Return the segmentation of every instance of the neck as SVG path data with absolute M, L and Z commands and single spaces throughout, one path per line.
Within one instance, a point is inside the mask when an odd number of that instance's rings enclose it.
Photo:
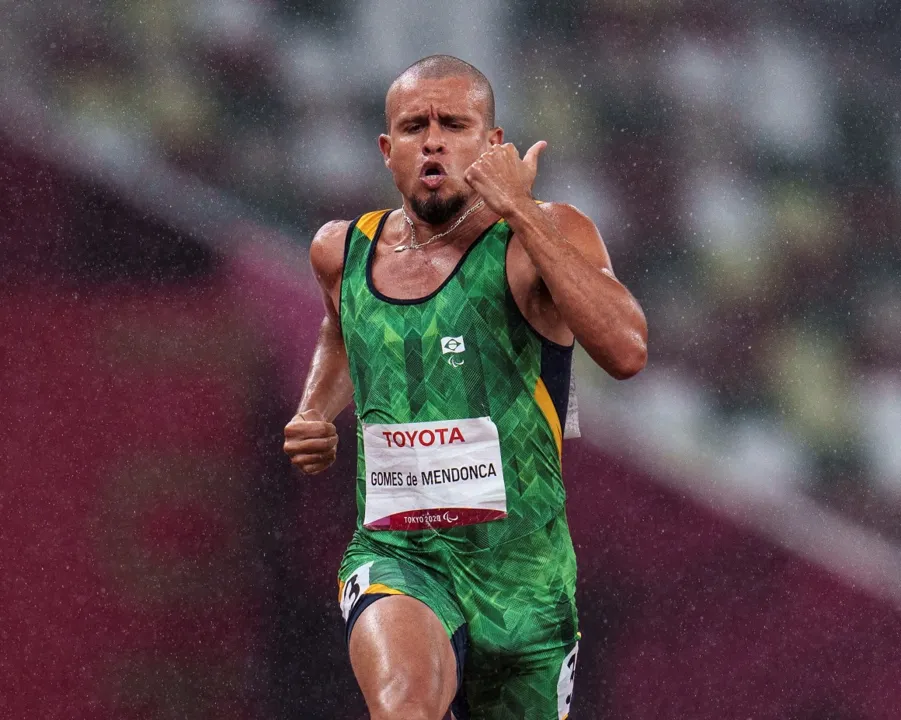
M 409 206 L 408 201 L 403 202 L 402 212 L 409 234 L 415 237 L 416 244 L 421 246 L 446 234 L 451 238 L 462 236 L 461 230 L 471 226 L 479 221 L 490 211 L 479 197 L 475 196 L 462 210 L 449 220 L 439 225 L 428 223 L 418 216 Z M 406 241 L 410 242 L 413 237 L 408 237 Z

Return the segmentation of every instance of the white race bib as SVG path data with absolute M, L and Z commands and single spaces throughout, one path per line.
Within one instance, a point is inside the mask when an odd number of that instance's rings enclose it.
M 444 421 L 395 424 L 362 424 L 365 467 L 366 496 L 364 526 L 372 530 L 409 530 L 452 527 L 491 521 L 506 517 L 506 495 L 497 426 L 488 417 Z

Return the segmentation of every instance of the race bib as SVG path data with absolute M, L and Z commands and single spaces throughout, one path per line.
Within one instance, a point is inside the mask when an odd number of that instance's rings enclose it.
M 372 530 L 409 530 L 452 527 L 492 521 L 506 517 L 506 495 L 497 426 L 488 417 L 445 421 L 393 424 L 363 424 L 366 494 L 364 526 Z

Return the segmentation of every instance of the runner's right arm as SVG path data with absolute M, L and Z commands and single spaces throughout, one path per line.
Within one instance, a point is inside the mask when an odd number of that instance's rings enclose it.
M 326 312 L 320 330 L 298 411 L 285 428 L 284 450 L 293 464 L 307 474 L 315 474 L 324 470 L 335 460 L 338 439 L 333 420 L 352 400 L 353 394 L 346 351 L 340 327 L 339 309 L 344 246 L 348 225 L 347 221 L 334 221 L 323 226 L 316 235 L 310 248 L 310 260 L 322 293 Z

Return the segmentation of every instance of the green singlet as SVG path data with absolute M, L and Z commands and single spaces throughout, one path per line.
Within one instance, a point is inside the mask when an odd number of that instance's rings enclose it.
M 519 311 L 506 280 L 506 253 L 512 231 L 502 219 L 486 230 L 467 251 L 447 280 L 429 296 L 413 300 L 391 299 L 374 288 L 371 263 L 389 210 L 362 215 L 347 230 L 340 313 L 358 417 L 357 528 L 339 569 L 339 597 L 349 636 L 357 616 L 371 603 L 389 594 L 407 594 L 427 604 L 443 623 L 460 661 L 460 689 L 453 705 L 456 720 L 561 720 L 568 717 L 578 646 L 575 600 L 575 556 L 565 516 L 561 466 L 562 424 L 567 406 L 572 349 L 538 336 Z

